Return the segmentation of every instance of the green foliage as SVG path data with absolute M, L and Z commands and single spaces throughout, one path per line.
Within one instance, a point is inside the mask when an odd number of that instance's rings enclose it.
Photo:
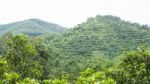
M 98 83 L 102 84 L 116 84 L 116 82 L 112 79 L 108 78 L 110 79 L 103 80 Z
M 96 83 L 101 84 L 116 84 L 115 80 L 114 80 L 110 78 L 106 77 L 104 72 L 96 72 L 93 70 L 89 68 L 87 69 L 83 72 L 81 72 L 81 74 L 78 78 L 76 82 L 76 84 L 98 84 Z
M 122 83 L 120 84 L 128 84 L 126 83 L 133 84 L 149 84 L 150 82 L 150 67 L 149 69 L 150 63 L 150 51 L 148 50 L 142 49 L 140 49 L 136 51 L 131 51 L 124 53 L 122 58 L 121 59 L 121 60 L 117 66 L 116 68 L 112 68 L 107 71 L 107 76 L 114 78 L 117 82 L 118 84 Z
M 50 84 L 52 80 L 48 80 L 47 78 L 47 80 L 43 80 L 43 82 L 41 83 L 46 84 Z
M 15 35 L 15 36 L 10 33 L 5 34 L 4 36 L 0 37 L 0 84 L 150 84 L 150 50 L 147 49 L 148 48 L 150 47 L 150 34 L 149 27 L 145 25 L 142 26 L 136 23 L 132 23 L 124 21 L 117 17 L 111 16 L 99 16 L 99 15 L 94 18 L 90 18 L 84 23 L 80 24 L 74 28 L 69 30 L 69 31 L 62 34 L 56 34 L 52 33 L 35 37 L 27 37 L 23 35 Z M 33 25 L 29 23 L 35 23 L 41 26 L 46 26 L 47 23 L 39 21 L 33 19 L 28 21 L 27 22 L 29 27 Z M 136 49 L 138 45 L 143 45 L 143 47 Z M 22 24 L 26 24 L 26 20 L 20 23 Z M 123 51 L 124 53 L 120 55 Z M 146 50 L 144 48 L 146 46 Z
M 3 78 L 4 78 L 4 74 L 7 69 L 8 69 L 7 62 L 7 61 L 1 58 L 0 59 L 0 81 L 2 77 Z
M 60 79 L 62 80 L 56 79 L 55 78 L 52 82 L 52 84 L 70 84 L 64 79 Z
M 8 49 L 7 53 L 5 57 L 8 61 L 11 66 L 16 66 L 16 68 L 23 65 L 28 57 L 34 56 L 36 52 L 33 46 L 28 44 L 28 42 L 27 37 L 23 36 L 20 36 L 18 35 L 10 39 L 7 43 L 7 44 L 9 48 L 9 51 Z
M 133 83 L 142 83 L 142 84 L 146 83 L 150 83 L 150 51 L 148 50 L 141 49 L 137 51 L 132 51 L 125 54 L 125 58 L 123 59 L 121 64 L 123 68 L 123 69 L 127 75 L 128 79 L 129 78 L 131 79 L 127 81 Z
M 51 80 L 43 80 L 43 84 L 70 84 L 67 80 L 63 79 L 55 79 Z
M 34 62 L 34 63 L 31 64 L 33 65 L 30 65 L 26 68 L 25 69 L 22 73 L 23 76 L 25 77 L 29 77 L 38 78 L 38 79 L 42 76 L 43 72 L 43 68 L 38 62 Z
M 27 37 L 23 36 L 20 36 L 19 35 L 12 37 L 9 41 L 8 39 L 7 45 L 9 49 L 8 50 L 5 56 L 5 58 L 8 62 L 11 67 L 12 65 L 11 69 L 15 71 L 16 71 L 20 70 L 23 66 L 25 66 L 28 60 L 28 58 L 33 56 L 37 53 L 36 52 L 33 46 L 29 44 L 28 45 L 28 41 Z M 14 66 L 16 67 L 13 67 Z
M 117 17 L 111 16 L 102 16 L 98 15 L 94 18 L 90 18 L 85 22 L 81 24 L 80 24 L 72 29 L 70 29 L 70 31 L 65 33 L 60 36 L 49 42 L 49 45 L 54 46 L 60 49 L 62 49 L 62 54 L 66 55 L 75 56 L 89 56 L 91 55 L 93 51 L 99 51 L 99 52 L 104 54 L 104 56 L 109 56 L 110 58 L 113 56 L 115 57 L 124 52 L 122 51 L 134 50 L 141 44 L 147 47 L 150 47 L 150 31 L 148 27 L 144 28 L 140 24 L 136 23 L 131 23 L 127 21 L 124 21 Z
M 6 84 L 16 84 L 20 77 L 20 75 L 14 72 L 10 72 L 12 73 L 5 73 L 5 78 L 3 79 L 3 83 Z
M 20 84 L 40 84 L 37 80 L 29 78 L 27 78 L 23 79 L 23 80 L 18 83 Z
M 22 78 L 23 77 L 29 77 L 40 78 L 41 75 L 42 77 L 42 74 L 43 70 L 41 65 L 33 59 L 36 55 L 37 52 L 36 51 L 35 47 L 33 45 L 29 44 L 28 38 L 22 35 L 17 35 L 11 38 L 7 41 L 8 50 L 6 54 L 5 53 L 4 57 L 7 61 L 10 69 L 11 70 L 20 74 Z
M 1 37 L 0 38 L 0 55 L 4 55 L 6 53 L 7 47 L 5 43 L 8 39 L 12 38 L 12 36 L 13 36 L 11 32 L 8 32 Z

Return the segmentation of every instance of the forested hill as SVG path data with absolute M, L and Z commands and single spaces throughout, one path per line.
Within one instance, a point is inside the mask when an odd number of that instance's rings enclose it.
M 119 55 L 124 51 L 133 50 L 137 48 L 137 46 L 144 46 L 149 47 L 150 45 L 150 28 L 146 25 L 141 25 L 137 23 L 131 23 L 127 21 L 122 20 L 118 17 L 112 16 L 111 15 L 103 16 L 97 15 L 97 16 L 93 18 L 93 17 L 90 18 L 85 22 L 81 24 L 80 24 L 69 31 L 69 32 L 64 34 L 53 41 L 51 42 L 55 42 L 52 44 L 57 47 L 62 49 L 63 52 L 66 52 L 73 56 L 76 55 L 86 56 L 90 56 L 93 52 L 97 52 L 107 56 L 115 56 Z
M 13 34 L 9 32 L 3 35 L 0 35 L 0 84 L 150 84 L 150 50 L 147 48 L 150 48 L 150 28 L 145 25 L 141 25 L 137 23 L 131 23 L 127 21 L 124 21 L 117 17 L 111 16 L 102 16 L 98 15 L 93 18 L 89 18 L 86 22 L 82 23 L 77 26 L 62 33 L 47 33 L 42 35 L 34 36 L 29 36 L 17 34 Z M 4 32 L 7 30 L 12 30 L 13 33 L 18 33 L 31 32 L 48 32 L 46 31 L 61 32 L 59 31 L 53 30 L 53 28 L 49 27 L 49 23 L 42 22 L 36 19 L 31 19 L 20 22 L 14 23 L 7 25 L 2 25 L 0 32 Z M 3 26 L 7 27 L 6 30 Z
M 20 21 L 8 24 L 0 25 L 0 34 L 3 34 L 7 32 L 11 32 L 17 34 L 15 33 L 19 34 L 17 33 L 23 33 L 29 35 L 37 35 L 50 32 L 65 32 L 63 31 L 68 30 L 64 27 L 53 23 L 51 23 L 44 21 L 43 21 L 39 19 L 33 18 L 34 19 L 23 20 L 25 21 Z

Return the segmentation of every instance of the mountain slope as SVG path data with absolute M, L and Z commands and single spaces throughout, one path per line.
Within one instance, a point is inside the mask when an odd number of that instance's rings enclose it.
M 51 32 L 63 32 L 67 29 L 66 28 L 56 24 L 45 22 L 47 21 L 43 21 L 38 19 L 27 19 L 29 20 L 20 21 L 8 24 L 2 25 L 0 25 L 0 34 L 3 34 L 7 32 L 19 33 L 23 33 L 31 35 L 31 34 L 35 35 L 33 34 L 39 34 Z
M 115 56 L 120 55 L 124 51 L 129 50 L 133 50 L 142 45 L 148 47 L 150 47 L 150 29 L 148 26 L 137 24 L 139 23 L 131 23 L 127 21 L 121 20 L 120 18 L 113 16 L 108 15 L 106 16 L 102 16 L 98 15 L 94 18 L 90 18 L 85 22 L 81 24 L 80 24 L 69 31 L 69 32 L 64 34 L 58 38 L 54 39 L 55 40 L 49 43 L 52 44 L 58 48 L 62 49 L 62 52 L 65 52 L 71 56 L 89 56 L 96 52 L 102 55 L 109 56 Z

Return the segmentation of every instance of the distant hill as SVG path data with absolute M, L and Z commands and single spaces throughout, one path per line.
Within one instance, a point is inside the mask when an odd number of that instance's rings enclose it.
M 3 34 L 7 32 L 11 32 L 17 34 L 15 33 L 19 34 L 17 33 L 22 33 L 30 35 L 35 35 L 51 32 L 63 32 L 68 29 L 66 29 L 66 28 L 56 24 L 47 22 L 45 21 L 43 21 L 39 19 L 27 19 L 29 20 L 20 21 L 8 24 L 0 25 L 0 34 Z
M 58 48 L 62 49 L 62 52 L 66 52 L 66 54 L 70 54 L 70 56 L 89 56 L 96 52 L 106 56 L 115 56 L 119 55 L 124 51 L 129 50 L 133 50 L 142 45 L 148 47 L 150 47 L 150 29 L 149 27 L 145 25 L 141 25 L 137 23 L 133 23 L 126 21 L 122 20 L 118 17 L 113 16 L 109 15 L 104 16 L 98 15 L 97 16 L 93 18 L 93 17 L 90 18 L 85 22 L 75 27 L 68 32 L 64 34 L 58 38 L 53 40 L 52 43 L 50 42 L 51 45 L 52 44 Z

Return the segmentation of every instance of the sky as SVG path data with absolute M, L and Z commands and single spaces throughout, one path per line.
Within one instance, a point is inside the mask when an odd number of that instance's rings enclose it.
M 99 14 L 100 15 L 112 15 L 117 16 L 125 20 L 133 22 L 137 22 L 141 24 L 146 24 L 150 25 L 150 0 L 0 0 L 0 24 L 5 24 L 17 21 L 19 21 L 32 18 L 39 18 L 39 19 L 54 23 L 70 28 L 71 27 L 73 27 L 80 23 L 85 22 L 88 17 L 93 17 Z

